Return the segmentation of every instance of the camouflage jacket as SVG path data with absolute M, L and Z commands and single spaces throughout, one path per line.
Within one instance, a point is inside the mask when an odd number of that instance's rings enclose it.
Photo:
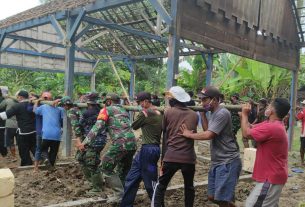
M 120 105 L 113 105 L 102 109 L 99 114 L 97 120 L 95 124 L 87 135 L 83 143 L 88 144 L 92 142 L 96 137 L 100 130 L 104 127 L 106 127 L 111 139 L 113 145 L 117 145 L 122 146 L 127 150 L 136 150 L 136 141 L 134 133 L 132 132 L 131 125 L 128 112 Z
M 86 110 L 82 114 L 79 122 L 81 127 L 84 131 L 84 135 L 86 136 L 90 131 L 95 124 L 97 120 L 97 118 L 99 114 L 100 108 L 98 107 L 94 107 Z M 94 142 L 90 143 L 90 146 L 95 147 L 101 147 L 105 146 L 107 138 L 106 130 L 105 127 L 103 127 L 98 131 L 100 132 L 96 135 L 96 139 L 92 140 Z
M 235 137 L 237 134 L 237 133 L 241 127 L 241 124 L 240 117 L 237 111 L 231 111 L 232 126 L 232 130 Z M 232 104 L 235 105 L 237 104 Z
M 84 131 L 81 125 L 80 124 L 80 117 L 82 116 L 82 112 L 78 107 L 74 107 L 67 111 L 67 116 L 70 120 L 72 127 L 73 130 L 75 134 L 75 136 L 81 138 L 82 141 L 84 137 Z

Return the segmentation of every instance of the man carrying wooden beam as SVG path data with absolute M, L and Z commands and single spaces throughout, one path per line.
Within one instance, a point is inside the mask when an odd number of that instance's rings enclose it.
M 250 194 L 246 201 L 246 207 L 259 206 L 265 207 L 274 206 L 278 206 L 279 199 L 283 188 L 288 178 L 288 139 L 282 119 L 287 115 L 290 109 L 290 105 L 287 99 L 281 98 L 276 98 L 267 108 L 264 115 L 269 119 L 261 123 L 251 126 L 248 121 L 248 118 L 251 108 L 250 104 L 243 105 L 242 112 L 242 118 L 241 125 L 243 137 L 250 139 L 254 139 L 258 144 L 257 147 L 256 158 L 252 178 L 256 181 L 256 185 Z
M 136 155 L 134 159 L 130 170 L 125 180 L 125 185 L 124 194 L 121 203 L 121 207 L 132 207 L 139 187 L 140 182 L 143 180 L 146 190 L 150 199 L 152 199 L 153 189 L 157 182 L 158 176 L 158 165 L 157 165 L 160 155 L 160 141 L 162 130 L 162 121 L 163 115 L 152 105 L 151 98 L 151 94 L 147 92 L 142 92 L 137 95 L 137 101 L 141 106 L 143 110 L 139 114 L 136 119 L 132 124 L 132 128 L 135 130 L 141 128 L 142 132 L 142 146 L 140 150 Z
M 241 163 L 239 149 L 236 139 L 232 131 L 232 126 L 231 113 L 226 108 L 219 106 L 219 98 L 221 94 L 217 88 L 210 86 L 203 90 L 198 96 L 202 101 L 202 105 L 206 112 L 211 111 L 211 115 L 208 120 L 205 113 L 201 114 L 202 118 L 203 132 L 194 133 L 191 129 L 190 131 L 187 126 L 183 125 L 181 127 L 182 135 L 187 138 L 195 140 L 211 140 L 210 151 L 211 149 L 211 166 L 208 177 L 208 199 L 222 207 L 230 207 L 234 206 L 235 188 L 237 184 L 241 170 Z
M 82 143 L 85 146 L 93 142 L 100 130 L 106 127 L 111 139 L 111 144 L 109 148 L 102 158 L 102 162 L 100 166 L 100 170 L 105 178 L 106 185 L 112 188 L 114 192 L 114 198 L 108 202 L 116 202 L 122 198 L 123 192 L 123 184 L 126 176 L 130 169 L 132 163 L 133 155 L 135 154 L 137 146 L 136 145 L 136 141 L 134 133 L 132 131 L 128 112 L 120 104 L 120 97 L 116 94 L 112 93 L 107 95 L 106 99 L 110 105 L 102 109 L 98 115 L 97 120 L 95 124 Z M 118 169 L 115 171 L 114 169 Z
M 194 180 L 196 157 L 193 140 L 185 139 L 180 133 L 179 128 L 183 123 L 192 130 L 196 131 L 198 123 L 198 117 L 196 113 L 187 107 L 187 104 L 191 99 L 188 93 L 182 88 L 178 86 L 170 87 L 170 90 L 166 92 L 166 96 L 169 100 L 170 108 L 165 111 L 163 121 L 163 131 L 162 154 L 161 158 L 162 162 L 160 175 L 154 191 L 151 206 L 154 207 L 163 207 L 165 194 L 168 185 L 175 173 L 179 170 L 181 170 L 184 181 L 184 202 L 186 207 L 192 207 L 194 202 L 195 193 L 194 184 Z

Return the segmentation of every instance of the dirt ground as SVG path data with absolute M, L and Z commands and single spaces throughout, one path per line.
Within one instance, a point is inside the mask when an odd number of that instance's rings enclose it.
M 43 206 L 86 198 L 91 198 L 85 193 L 89 188 L 89 184 L 85 181 L 78 165 L 72 158 L 66 159 L 59 159 L 58 163 L 63 162 L 75 162 L 71 164 L 63 166 L 59 166 L 52 172 L 45 170 L 34 173 L 32 169 L 26 170 L 19 170 L 16 168 L 20 161 L 12 163 L 0 157 L 0 167 L 11 167 L 15 177 L 15 207 L 26 207 Z M 280 199 L 280 207 L 285 207 L 289 206 L 294 207 L 305 201 L 305 173 L 294 173 L 290 171 L 291 176 L 285 186 Z M 236 189 L 236 206 L 244 206 L 244 202 L 255 183 L 248 181 L 240 181 Z M 184 196 L 183 189 L 171 191 L 166 193 L 166 206 L 171 207 L 180 207 L 184 206 Z M 207 180 L 207 175 L 209 167 L 209 161 L 202 160 L 198 160 L 196 167 L 195 182 L 199 182 Z M 206 186 L 200 186 L 196 188 L 195 206 L 200 207 L 211 206 L 215 206 L 207 201 Z M 146 194 L 137 197 L 135 207 L 149 206 L 150 202 Z M 298 163 L 298 153 L 290 153 L 289 160 L 289 168 L 296 167 L 302 168 Z M 178 171 L 169 185 L 173 186 L 183 184 L 182 174 Z M 209 156 L 208 149 L 203 149 L 203 145 L 199 145 L 199 155 Z M 97 197 L 105 198 L 111 194 L 111 190 L 107 189 Z M 80 205 L 84 207 L 95 206 L 111 206 L 106 204 L 91 204 L 87 205 Z M 143 189 L 143 185 L 140 187 Z

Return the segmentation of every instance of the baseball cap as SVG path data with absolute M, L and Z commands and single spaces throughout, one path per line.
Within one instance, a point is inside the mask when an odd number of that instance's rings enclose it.
M 64 96 L 60 101 L 60 105 L 72 105 L 73 103 L 70 97 L 68 96 Z
M 147 92 L 141 92 L 136 96 L 136 100 L 139 101 L 149 100 L 150 102 L 151 98 L 151 94 Z
M 29 98 L 29 93 L 28 92 L 24 90 L 20 90 L 17 94 L 17 96 L 20 96 L 27 99 Z
M 168 97 L 173 98 L 183 103 L 188 102 L 191 100 L 190 96 L 182 87 L 178 86 L 173 86 L 175 87 L 171 87 L 170 90 L 165 92 L 165 96 Z
M 213 98 L 217 98 L 221 96 L 221 94 L 219 90 L 215 87 L 214 86 L 210 86 L 204 89 L 202 89 L 202 90 L 198 95 L 198 96 L 200 99 L 208 97 Z
M 109 93 L 108 95 L 107 93 L 106 100 L 109 99 L 113 101 L 119 101 L 120 99 L 120 98 L 117 94 L 113 93 Z

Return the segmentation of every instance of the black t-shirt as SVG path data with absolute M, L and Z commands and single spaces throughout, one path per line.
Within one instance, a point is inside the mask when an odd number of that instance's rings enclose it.
M 32 108 L 30 103 L 28 102 L 22 102 L 15 105 L 10 109 L 6 111 L 6 114 L 8 118 L 9 118 L 15 115 L 17 120 L 18 127 L 20 130 L 19 134 L 35 132 L 35 116 L 34 112 L 29 108 Z

